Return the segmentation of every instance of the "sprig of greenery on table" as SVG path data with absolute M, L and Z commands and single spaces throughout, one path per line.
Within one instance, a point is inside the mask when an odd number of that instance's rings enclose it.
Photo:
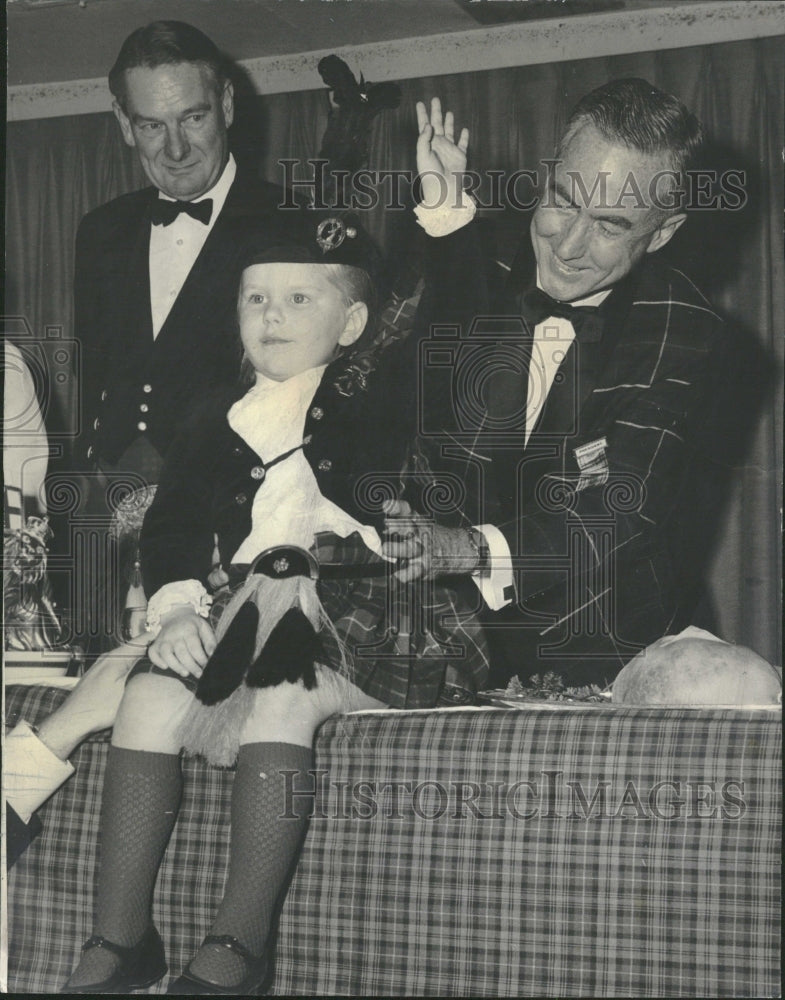
M 601 687 L 595 684 L 577 687 L 565 686 L 563 679 L 558 675 L 552 672 L 547 672 L 542 675 L 538 674 L 532 675 L 526 684 L 522 683 L 519 677 L 515 674 L 509 681 L 504 694 L 513 697 L 536 701 L 570 701 L 605 702 L 609 699 Z

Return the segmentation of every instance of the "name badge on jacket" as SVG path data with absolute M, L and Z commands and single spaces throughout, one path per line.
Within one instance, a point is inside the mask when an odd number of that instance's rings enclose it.
M 580 476 L 575 489 L 580 491 L 589 487 L 603 485 L 609 480 L 609 466 L 606 451 L 608 446 L 607 439 L 604 437 L 584 444 L 574 449 L 574 455 L 580 471 Z

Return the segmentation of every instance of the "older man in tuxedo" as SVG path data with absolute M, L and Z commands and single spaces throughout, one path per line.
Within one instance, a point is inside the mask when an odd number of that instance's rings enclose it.
M 211 388 L 236 376 L 241 358 L 235 333 L 236 277 L 233 266 L 242 232 L 260 224 L 280 201 L 278 189 L 241 173 L 230 151 L 228 131 L 234 116 L 234 93 L 224 60 L 211 40 L 193 26 L 177 21 L 157 21 L 133 32 L 125 41 L 109 76 L 114 112 L 126 143 L 135 150 L 151 186 L 115 199 L 84 216 L 78 232 L 75 281 L 75 329 L 82 346 L 81 398 L 84 431 L 77 445 L 79 464 L 102 473 L 134 473 L 144 482 L 155 482 L 166 450 L 185 411 Z
M 722 320 L 686 275 L 666 265 L 659 252 L 685 221 L 684 181 L 702 140 L 700 124 L 677 99 L 640 80 L 618 80 L 587 95 L 571 113 L 555 159 L 546 164 L 544 190 L 502 288 L 495 294 L 470 219 L 474 210 L 455 180 L 465 168 L 468 134 L 455 140 L 453 118 L 433 102 L 430 119 L 420 104 L 419 170 L 425 172 L 420 220 L 429 233 L 430 287 L 423 306 L 420 350 L 423 434 L 438 446 L 441 467 L 458 494 L 464 494 L 462 527 L 441 527 L 397 501 L 390 505 L 389 555 L 409 560 L 399 575 L 408 580 L 473 568 L 485 600 L 485 622 L 492 651 L 492 680 L 555 671 L 568 683 L 607 682 L 643 645 L 688 623 L 697 597 L 699 560 L 690 526 L 712 518 L 711 501 L 698 506 L 690 475 L 701 460 L 700 442 L 715 402 L 726 342 Z
M 237 378 L 242 358 L 236 328 L 236 256 L 245 232 L 263 227 L 281 200 L 280 190 L 240 170 L 229 149 L 229 131 L 234 115 L 234 94 L 227 64 L 212 41 L 192 25 L 176 21 L 156 21 L 133 32 L 123 44 L 109 76 L 114 112 L 126 144 L 134 149 L 151 186 L 117 198 L 85 215 L 77 234 L 75 277 L 75 332 L 81 344 L 80 388 L 82 432 L 76 442 L 72 468 L 83 474 L 83 511 L 108 521 L 122 493 L 156 483 L 167 450 L 183 417 L 206 393 Z M 88 590 L 98 597 L 85 611 L 86 643 L 92 651 L 110 646 L 128 580 L 114 581 L 101 566 L 92 566 Z

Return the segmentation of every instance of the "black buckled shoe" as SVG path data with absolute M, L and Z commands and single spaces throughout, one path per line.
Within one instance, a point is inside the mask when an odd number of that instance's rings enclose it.
M 130 947 L 120 946 L 98 935 L 91 936 L 82 947 L 82 952 L 98 947 L 103 948 L 115 954 L 120 958 L 120 962 L 111 976 L 97 983 L 72 987 L 68 982 L 60 992 L 68 994 L 121 994 L 151 986 L 164 976 L 168 968 L 166 963 L 163 943 L 155 927 L 151 926 L 137 945 Z
M 172 995 L 214 995 L 249 996 L 257 995 L 267 978 L 268 968 L 266 957 L 257 958 L 236 938 L 229 935 L 210 935 L 203 940 L 202 946 L 212 944 L 227 948 L 242 958 L 246 964 L 247 974 L 241 982 L 230 986 L 224 986 L 204 979 L 190 972 L 189 968 L 168 987 L 167 994 Z

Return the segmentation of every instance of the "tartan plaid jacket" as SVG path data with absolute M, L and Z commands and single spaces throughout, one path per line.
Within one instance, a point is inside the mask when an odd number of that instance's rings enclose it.
M 328 367 L 308 409 L 304 429 L 304 454 L 315 474 L 321 493 L 361 522 L 381 528 L 383 499 L 406 495 L 415 506 L 429 478 L 409 469 L 414 428 L 412 379 L 403 366 L 408 360 L 398 346 L 384 344 L 354 351 L 335 360 Z M 146 515 L 141 534 L 141 557 L 144 588 L 149 597 L 166 583 L 195 578 L 207 586 L 217 536 L 222 565 L 228 567 L 235 552 L 251 531 L 251 510 L 256 492 L 263 484 L 258 475 L 262 460 L 227 423 L 227 412 L 234 401 L 243 395 L 243 388 L 217 392 L 195 411 L 168 453 L 155 499 Z
M 687 277 L 651 254 L 616 287 L 601 306 L 604 321 L 600 338 L 569 346 L 528 444 L 524 444 L 527 381 L 522 363 L 531 334 L 521 316 L 520 297 L 534 282 L 533 254 L 527 237 L 501 289 L 494 292 L 474 225 L 437 240 L 429 238 L 429 277 L 416 328 L 421 370 L 423 429 L 441 470 L 465 484 L 465 512 L 470 522 L 496 524 L 505 535 L 514 561 L 517 600 L 499 613 L 485 615 L 497 680 L 554 669 L 573 681 L 610 679 L 641 646 L 688 623 L 699 590 L 703 535 L 695 526 L 713 520 L 712 500 L 693 478 L 718 442 L 711 441 L 711 413 L 717 405 L 727 337 L 721 318 Z

